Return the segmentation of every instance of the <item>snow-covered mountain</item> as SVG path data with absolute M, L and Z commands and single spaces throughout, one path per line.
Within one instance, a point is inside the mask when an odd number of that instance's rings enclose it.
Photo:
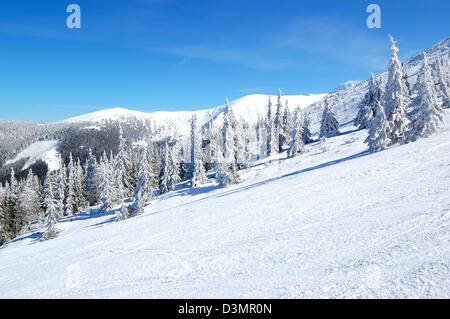
M 341 128 L 343 135 L 325 141 L 307 145 L 307 153 L 293 159 L 287 159 L 276 156 L 259 161 L 242 173 L 242 183 L 224 189 L 211 182 L 195 190 L 182 185 L 176 190 L 154 199 L 142 215 L 118 223 L 114 222 L 115 209 L 106 214 L 86 213 L 62 219 L 56 226 L 62 231 L 56 239 L 40 242 L 35 234 L 24 234 L 0 250 L 0 298 L 450 298 L 450 165 L 450 114 L 447 109 L 445 116 L 446 129 L 432 137 L 370 155 L 364 142 L 367 131 L 355 131 L 351 123 Z
M 147 113 L 138 111 L 129 110 L 125 108 L 118 108 L 108 109 L 64 120 L 62 123 L 91 123 L 94 125 L 100 125 L 107 121 L 126 121 L 131 120 L 136 121 L 148 121 L 155 127 L 166 126 L 172 130 L 176 130 L 181 134 L 188 134 L 190 125 L 186 125 L 190 120 L 194 112 L 197 116 L 201 125 L 211 120 L 215 121 L 220 119 L 224 109 L 225 105 L 221 105 L 210 109 L 196 111 L 160 112 Z M 228 102 L 237 118 L 242 118 L 250 124 L 255 124 L 259 115 L 265 114 L 268 101 L 270 96 L 274 105 L 278 96 L 274 95 L 253 94 Z M 287 101 L 292 112 L 297 106 L 305 108 L 314 103 L 323 99 L 328 94 L 312 94 L 308 95 L 300 95 L 282 96 L 282 102 L 285 106 Z

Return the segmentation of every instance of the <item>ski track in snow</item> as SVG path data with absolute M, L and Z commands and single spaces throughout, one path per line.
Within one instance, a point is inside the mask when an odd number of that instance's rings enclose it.
M 450 112 L 446 111 L 446 128 L 430 138 L 370 155 L 365 144 L 366 131 L 355 131 L 353 126 L 342 127 L 346 134 L 307 146 L 308 153 L 293 159 L 284 159 L 285 154 L 260 161 L 241 173 L 242 183 L 226 188 L 218 187 L 213 183 L 191 190 L 181 187 L 154 200 L 140 216 L 114 224 L 114 211 L 104 215 L 84 213 L 77 217 L 64 219 L 58 224 L 61 234 L 55 240 L 36 242 L 36 235 L 27 234 L 0 250 L 0 298 L 358 298 L 450 298 Z

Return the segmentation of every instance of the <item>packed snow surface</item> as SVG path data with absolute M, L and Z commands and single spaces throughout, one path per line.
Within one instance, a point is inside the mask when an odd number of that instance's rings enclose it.
M 340 128 L 346 134 L 307 146 L 308 153 L 293 159 L 284 159 L 284 154 L 258 162 L 242 174 L 243 182 L 227 188 L 218 187 L 213 183 L 192 190 L 182 185 L 177 190 L 156 198 L 140 216 L 115 224 L 114 211 L 103 215 L 84 213 L 76 217 L 63 219 L 57 226 L 62 232 L 56 239 L 40 242 L 37 234 L 24 235 L 0 250 L 0 298 L 295 298 L 450 298 L 450 114 L 448 110 L 445 116 L 446 128 L 430 138 L 371 154 L 363 142 L 367 134 L 349 125 Z
M 48 141 L 40 141 L 35 143 L 31 145 L 21 152 L 13 159 L 7 162 L 6 162 L 5 166 L 11 164 L 23 159 L 27 159 L 27 160 L 22 169 L 27 169 L 32 165 L 38 160 L 43 160 L 48 166 L 48 170 L 53 171 L 59 169 L 60 165 L 60 162 L 57 149 L 58 145 L 58 141 L 54 140 L 50 140 Z

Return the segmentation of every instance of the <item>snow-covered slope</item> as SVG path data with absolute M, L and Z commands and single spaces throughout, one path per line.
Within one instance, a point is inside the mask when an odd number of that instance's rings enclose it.
M 27 169 L 32 165 L 38 160 L 43 160 L 48 165 L 48 169 L 51 171 L 59 169 L 60 163 L 58 152 L 58 141 L 54 140 L 44 141 L 37 142 L 31 145 L 21 152 L 13 159 L 5 163 L 5 165 L 11 164 L 23 159 L 28 159 L 22 168 L 23 169 Z
M 351 124 L 341 128 L 343 135 L 307 146 L 309 152 L 299 157 L 286 160 L 273 157 L 257 163 L 242 174 L 243 182 L 228 188 L 221 188 L 212 183 L 193 190 L 183 187 L 155 199 L 140 216 L 114 224 L 114 212 L 100 215 L 86 213 L 71 219 L 63 219 L 57 226 L 62 232 L 56 239 L 37 243 L 38 235 L 25 235 L 0 250 L 0 297 L 17 298 L 21 297 L 48 298 L 60 297 L 141 298 L 214 298 L 266 298 L 352 297 L 407 298 L 450 298 L 450 114 L 447 109 L 445 117 L 446 128 L 432 137 L 370 155 L 363 141 L 367 131 L 355 131 Z

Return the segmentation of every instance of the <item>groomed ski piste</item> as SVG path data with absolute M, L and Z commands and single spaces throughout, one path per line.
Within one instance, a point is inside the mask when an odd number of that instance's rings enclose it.
M 292 159 L 285 159 L 285 153 L 256 162 L 248 170 L 241 172 L 242 182 L 224 189 L 212 182 L 194 190 L 181 183 L 176 190 L 155 198 L 140 216 L 116 223 L 114 211 L 97 215 L 95 208 L 78 216 L 64 218 L 57 224 L 60 234 L 54 240 L 40 241 L 38 234 L 28 234 L 16 239 L 0 250 L 0 298 L 450 298 L 450 111 L 445 110 L 445 128 L 431 137 L 371 154 L 364 143 L 368 131 L 356 131 L 351 122 L 342 127 L 340 136 L 307 145 L 307 153 Z

